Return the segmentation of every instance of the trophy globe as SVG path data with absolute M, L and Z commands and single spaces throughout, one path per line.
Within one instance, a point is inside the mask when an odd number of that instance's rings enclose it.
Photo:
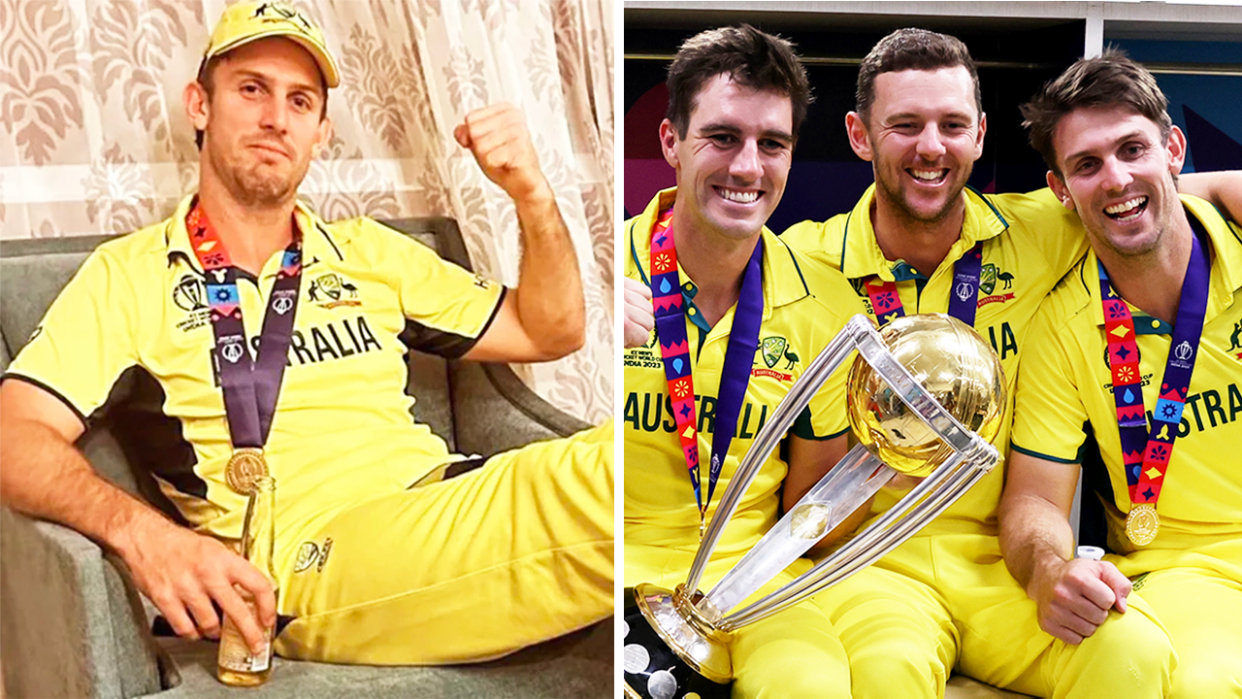
M 968 325 L 943 313 L 899 317 L 878 332 L 866 316 L 854 316 L 803 373 L 763 427 L 726 488 L 684 583 L 672 591 L 644 583 L 625 590 L 623 672 L 625 696 L 630 699 L 710 699 L 728 697 L 733 674 L 728 644 L 734 631 L 796 604 L 872 564 L 938 516 L 995 466 L 1000 456 L 990 442 L 998 435 L 1005 405 L 1005 378 L 995 351 Z M 763 464 L 819 388 L 856 351 L 847 379 L 848 416 L 857 445 L 764 535 L 706 594 L 698 590 L 701 578 L 722 531 Z M 793 581 L 753 603 L 741 605 L 855 511 L 897 473 L 920 479 L 908 493 L 844 544 Z
M 882 340 L 895 359 L 907 370 L 918 384 L 964 427 L 990 444 L 1000 430 L 1005 394 L 1003 370 L 994 350 L 968 325 L 946 314 L 917 314 L 896 319 L 879 331 Z M 848 417 L 852 431 L 859 442 L 888 466 L 898 472 L 917 477 L 927 477 L 944 459 L 947 446 L 931 424 L 924 422 L 860 355 L 851 366 L 847 380 Z

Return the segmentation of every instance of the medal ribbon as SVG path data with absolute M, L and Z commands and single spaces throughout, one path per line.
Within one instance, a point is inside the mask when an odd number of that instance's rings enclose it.
M 1192 249 L 1179 304 L 1168 357 L 1149 432 L 1144 409 L 1141 382 L 1140 359 L 1133 320 L 1127 305 L 1112 289 L 1103 265 L 1099 265 L 1100 286 L 1108 349 L 1107 356 L 1113 380 L 1113 394 L 1116 405 L 1123 459 L 1131 503 L 1156 505 L 1162 488 L 1187 396 L 1203 325 L 1208 295 L 1210 268 L 1198 238 L 1200 224 L 1192 218 L 1196 233 L 1192 238 Z
M 284 251 L 281 266 L 272 289 L 263 321 L 256 358 L 252 361 L 246 343 L 237 280 L 241 270 L 234 266 L 226 248 L 197 201 L 186 218 L 186 226 L 195 255 L 206 274 L 206 286 L 215 344 L 213 351 L 220 379 L 231 440 L 235 448 L 262 448 L 269 434 L 283 376 L 296 313 L 300 279 L 301 240 L 294 220 L 295 239 Z
M 706 500 L 701 494 L 695 395 L 685 317 L 685 304 L 680 283 L 672 225 L 672 208 L 662 213 L 652 230 L 650 260 L 655 323 L 678 435 L 703 525 L 726 455 L 737 428 L 737 420 L 750 377 L 759 334 L 763 311 L 762 268 L 763 242 L 760 238 L 747 264 L 731 330 L 720 380 Z
M 982 242 L 978 242 L 974 247 L 955 263 L 948 311 L 950 315 L 973 327 L 978 304 L 977 299 L 981 276 Z M 874 275 L 864 285 L 866 289 L 878 324 L 882 327 L 893 320 L 904 316 L 904 308 L 894 281 L 885 281 Z

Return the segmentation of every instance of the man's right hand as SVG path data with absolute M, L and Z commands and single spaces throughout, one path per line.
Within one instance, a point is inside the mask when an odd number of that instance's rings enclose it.
M 269 580 L 249 562 L 216 539 L 196 533 L 167 521 L 138 524 L 118 551 L 137 585 L 157 607 L 178 635 L 190 639 L 218 637 L 222 621 L 212 605 L 213 600 L 234 623 L 253 652 L 261 650 L 266 639 L 265 629 L 273 627 L 276 620 L 275 596 Z M 255 599 L 257 616 L 250 609 L 242 595 L 243 590 Z
M 624 290 L 625 311 L 624 330 L 624 348 L 630 348 L 645 345 L 654 326 L 654 320 L 651 290 L 644 283 L 628 278 L 623 278 Z
M 1072 645 L 1076 645 L 1089 636 L 1106 620 L 1110 609 L 1115 607 L 1121 614 L 1127 610 L 1126 600 L 1133 585 L 1112 563 L 1087 559 L 1074 559 L 1050 564 L 1032 578 L 1028 593 L 1038 606 L 1038 616 L 1040 627 L 1049 634 Z

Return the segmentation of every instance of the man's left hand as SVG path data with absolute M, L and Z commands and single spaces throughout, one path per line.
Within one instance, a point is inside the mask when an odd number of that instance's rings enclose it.
M 454 137 L 461 146 L 469 149 L 487 177 L 503 189 L 513 200 L 523 200 L 542 191 L 551 196 L 551 189 L 539 166 L 537 154 L 521 112 L 512 104 L 501 103 L 473 111 L 466 115 L 463 123 L 454 128 Z

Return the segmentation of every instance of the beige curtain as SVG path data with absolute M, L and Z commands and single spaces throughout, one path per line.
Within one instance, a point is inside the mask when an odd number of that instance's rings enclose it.
M 452 129 L 470 109 L 509 100 L 524 110 L 537 150 L 577 249 L 587 302 L 587 342 L 583 350 L 555 363 L 519 367 L 519 372 L 538 393 L 572 414 L 597 423 L 612 412 L 613 174 L 613 22 L 610 0 L 323 0 L 293 3 L 319 20 L 342 69 L 342 86 L 331 93 L 328 110 L 336 131 L 330 146 L 314 164 L 299 192 L 328 221 L 362 215 L 384 218 L 442 214 L 458 220 L 473 259 L 482 272 L 513 286 L 517 283 L 520 238 L 512 203 L 480 173 L 471 156 L 451 139 Z M 212 25 L 227 3 L 217 0 L 0 0 L 0 238 L 122 233 L 162 219 L 197 181 L 197 151 L 181 103 L 181 88 L 194 77 Z

